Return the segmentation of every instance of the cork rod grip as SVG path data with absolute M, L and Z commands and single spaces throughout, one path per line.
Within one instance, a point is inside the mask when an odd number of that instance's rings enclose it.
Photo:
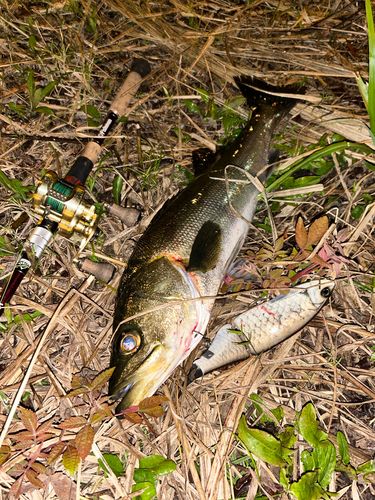
M 110 107 L 110 111 L 112 111 L 120 117 L 123 115 L 125 111 L 128 106 L 130 101 L 138 89 L 142 78 L 138 73 L 131 71 L 124 82 L 115 98 Z
M 84 157 L 86 160 L 90 160 L 90 162 L 94 165 L 97 161 L 99 156 L 102 149 L 101 145 L 95 142 L 91 141 L 85 145 L 84 149 L 80 152 L 80 157 Z
M 131 70 L 120 89 L 110 107 L 109 110 L 117 114 L 119 118 L 123 115 L 131 99 L 137 91 L 143 78 L 149 74 L 151 70 L 150 64 L 145 59 L 134 59 Z

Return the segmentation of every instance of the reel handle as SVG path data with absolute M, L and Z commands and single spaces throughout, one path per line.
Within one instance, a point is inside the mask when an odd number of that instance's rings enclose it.
M 140 211 L 135 208 L 125 207 L 113 203 L 110 205 L 106 205 L 105 207 L 108 213 L 117 217 L 128 227 L 134 226 L 138 222 L 140 218 Z
M 115 271 L 115 267 L 112 264 L 104 262 L 94 262 L 89 259 L 90 258 L 86 258 L 78 262 L 78 268 L 82 271 L 86 272 L 95 276 L 99 280 L 105 283 L 109 283 L 113 276 Z

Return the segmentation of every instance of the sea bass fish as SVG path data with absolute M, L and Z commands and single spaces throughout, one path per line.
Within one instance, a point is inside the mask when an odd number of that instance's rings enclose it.
M 202 337 L 208 324 L 213 303 L 225 275 L 243 244 L 256 209 L 258 191 L 248 174 L 264 182 L 270 173 L 269 163 L 270 143 L 273 133 L 284 115 L 293 108 L 297 100 L 289 97 L 297 92 L 294 87 L 275 88 L 258 81 L 237 79 L 236 83 L 252 108 L 252 116 L 244 129 L 234 142 L 215 157 L 209 166 L 175 197 L 168 201 L 154 217 L 135 248 L 124 273 L 118 290 L 114 318 L 114 338 L 112 347 L 111 364 L 115 369 L 109 384 L 109 394 L 115 399 L 121 399 L 117 412 L 139 404 L 144 398 L 151 396 L 197 345 Z
M 209 372 L 234 362 L 244 360 L 252 354 L 258 354 L 271 348 L 301 330 L 323 307 L 334 290 L 335 284 L 332 280 L 322 279 L 301 284 L 291 289 L 287 295 L 280 295 L 248 310 L 233 319 L 232 324 L 225 325 L 217 333 L 210 347 L 200 358 L 195 361 L 189 374 L 189 380 L 193 380 Z

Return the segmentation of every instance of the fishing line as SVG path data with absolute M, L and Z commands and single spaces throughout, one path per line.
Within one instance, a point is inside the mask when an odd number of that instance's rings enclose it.
M 176 300 L 169 304 L 163 304 L 155 307 L 146 311 L 141 312 L 124 319 L 119 323 L 116 329 L 113 333 L 114 336 L 122 325 L 128 322 L 148 314 L 178 305 L 181 305 L 189 302 L 204 301 L 209 300 L 214 301 L 218 299 L 233 298 L 233 296 L 244 295 L 248 294 L 249 291 L 242 291 L 220 295 L 208 296 L 204 296 L 193 298 Z M 251 290 L 252 293 L 263 293 L 264 291 L 275 292 L 275 288 L 264 288 L 258 289 Z M 285 286 L 281 286 L 276 289 L 279 290 L 292 290 L 293 288 Z M 318 280 L 327 279 L 319 276 L 314 275 Z M 346 279 L 345 277 L 339 278 L 331 281 L 338 281 Z M 317 286 L 316 284 L 310 287 L 306 287 L 305 290 Z

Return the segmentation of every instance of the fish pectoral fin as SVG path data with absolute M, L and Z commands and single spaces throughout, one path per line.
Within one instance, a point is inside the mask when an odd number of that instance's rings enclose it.
M 222 233 L 220 225 L 212 221 L 208 221 L 203 224 L 198 233 L 193 244 L 190 256 L 189 264 L 187 268 L 189 272 L 200 272 L 205 273 L 214 268 L 219 260 L 222 247 Z

